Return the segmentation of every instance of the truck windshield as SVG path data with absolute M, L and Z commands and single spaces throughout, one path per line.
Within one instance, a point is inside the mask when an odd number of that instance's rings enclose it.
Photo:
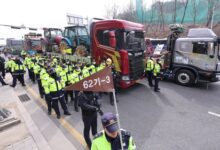
M 125 34 L 125 48 L 129 50 L 144 50 L 145 48 L 144 33 L 145 32 L 135 31 L 126 31 Z

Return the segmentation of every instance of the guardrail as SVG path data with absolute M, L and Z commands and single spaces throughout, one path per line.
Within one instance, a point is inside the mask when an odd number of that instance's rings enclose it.
M 50 52 L 46 53 L 49 54 L 52 56 L 58 57 L 65 60 L 68 60 L 76 62 L 79 61 L 83 63 L 90 63 L 91 65 L 91 56 L 85 57 L 73 55 L 69 55 L 57 53 L 50 53 L 52 52 L 48 53 Z

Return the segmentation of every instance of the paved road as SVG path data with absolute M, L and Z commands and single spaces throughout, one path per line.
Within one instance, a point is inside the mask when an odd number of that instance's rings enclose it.
M 161 93 L 155 93 L 152 89 L 147 86 L 147 83 L 144 79 L 142 82 L 129 89 L 123 90 L 117 95 L 119 100 L 118 105 L 122 128 L 130 130 L 135 140 L 138 150 L 207 150 L 220 150 L 220 117 L 209 114 L 207 112 L 212 112 L 220 114 L 220 83 L 214 83 L 209 85 L 208 88 L 204 83 L 194 87 L 184 87 L 171 82 L 162 81 L 160 83 Z M 70 133 L 65 126 L 60 124 L 54 116 L 50 116 L 51 120 L 63 131 L 68 139 L 75 145 L 77 149 L 85 149 L 80 141 L 83 136 L 74 135 L 74 132 Z M 68 106 L 71 111 L 72 116 L 65 118 L 70 126 L 78 132 L 82 134 L 83 128 L 83 124 L 81 120 L 81 112 L 77 113 L 73 111 L 73 105 L 69 104 Z M 102 108 L 104 112 L 115 111 L 114 107 L 109 104 L 109 97 L 105 94 L 102 99 Z M 29 80 L 27 83 L 35 94 L 38 94 L 37 85 L 33 85 Z M 41 123 L 38 117 L 34 116 L 33 120 L 36 122 Z M 33 98 L 39 104 L 41 103 L 39 98 L 33 96 Z M 99 120 L 99 130 L 101 130 L 100 118 Z M 42 108 L 46 114 L 46 110 L 43 106 Z

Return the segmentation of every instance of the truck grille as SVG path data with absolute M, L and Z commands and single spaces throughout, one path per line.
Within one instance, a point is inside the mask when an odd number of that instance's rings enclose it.
M 141 52 L 132 52 L 132 56 L 129 56 L 129 60 L 130 72 L 130 79 L 133 80 L 141 79 L 139 78 L 142 77 L 144 73 L 144 66 L 143 57 L 143 53 L 142 51 L 142 55 L 134 55 Z

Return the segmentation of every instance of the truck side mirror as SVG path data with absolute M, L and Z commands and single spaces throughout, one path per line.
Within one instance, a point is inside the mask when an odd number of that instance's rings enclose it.
M 117 47 L 116 46 L 116 42 L 115 33 L 114 31 L 109 31 L 109 46 L 113 48 Z

